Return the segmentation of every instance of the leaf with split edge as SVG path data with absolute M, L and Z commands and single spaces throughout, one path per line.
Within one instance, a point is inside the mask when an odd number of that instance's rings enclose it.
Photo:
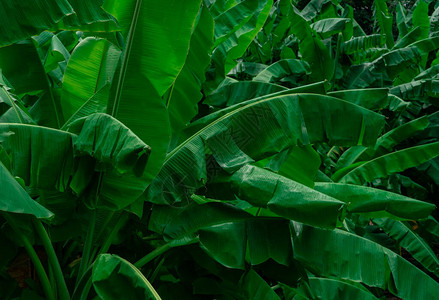
M 374 143 L 382 126 L 383 117 L 363 108 L 338 99 L 321 95 L 305 94 L 296 94 L 269 98 L 241 103 L 212 114 L 205 120 L 201 119 L 193 124 L 198 130 L 182 143 L 169 153 L 160 173 L 148 189 L 146 195 L 148 201 L 164 204 L 184 201 L 207 179 L 206 160 L 206 144 L 214 152 L 216 148 L 218 153 L 215 158 L 222 167 L 232 171 L 253 160 L 259 160 L 279 152 L 291 146 L 299 144 L 304 145 L 320 141 L 327 141 L 331 144 L 351 145 L 361 143 L 366 145 Z M 340 114 L 349 115 L 349 119 L 341 120 L 335 116 Z M 208 167 L 214 168 L 215 164 Z M 240 157 L 239 161 L 234 159 Z
M 355 166 L 349 166 L 342 169 L 333 174 L 332 179 L 341 183 L 355 183 L 357 184 L 371 181 L 377 178 L 384 178 L 393 173 L 400 172 L 409 168 L 417 166 L 439 155 L 439 142 L 408 148 L 390 153 L 368 161 L 360 163 L 360 162 Z
M 217 66 L 219 75 L 223 76 L 236 66 L 235 60 L 243 55 L 246 50 L 259 31 L 263 26 L 267 18 L 273 4 L 273 0 L 245 0 L 214 18 L 215 20 L 215 48 L 212 55 L 212 59 Z M 243 19 L 239 22 L 234 21 L 234 20 Z M 240 24 L 235 28 L 236 23 Z
M 25 214 L 29 214 L 41 219 L 49 219 L 53 217 L 53 213 L 48 210 L 31 198 L 10 173 L 4 165 L 0 161 L 0 181 L 2 184 L 0 190 L 0 210 L 7 213 Z
M 428 270 L 437 276 L 439 273 L 439 260 L 434 252 L 426 242 L 415 232 L 410 229 L 407 225 L 402 222 L 383 218 L 373 219 L 373 222 L 383 229 L 389 236 L 396 240 L 400 246 L 407 250 L 418 262 Z
M 427 217 L 435 208 L 435 205 L 390 192 L 374 188 L 350 184 L 336 183 L 319 182 L 314 185 L 315 190 L 339 200 L 345 202 L 347 211 L 354 213 L 366 213 L 372 217 L 382 214 L 390 218 L 399 219 L 419 219 Z
M 114 300 L 128 297 L 128 299 L 144 299 L 161 300 L 159 295 L 150 283 L 136 267 L 124 259 L 116 255 L 106 254 L 102 254 L 97 259 L 93 265 L 92 278 L 92 282 L 95 290 L 101 299 L 108 300 Z
M 293 239 L 293 251 L 295 258 L 299 260 L 315 274 L 322 276 L 334 276 L 338 278 L 361 282 L 367 286 L 388 289 L 392 294 L 405 299 L 426 299 L 432 297 L 439 292 L 439 285 L 435 280 L 400 256 L 386 248 L 372 241 L 338 229 L 332 230 L 325 230 L 296 224 Z M 412 289 L 412 284 L 426 287 L 422 289 Z

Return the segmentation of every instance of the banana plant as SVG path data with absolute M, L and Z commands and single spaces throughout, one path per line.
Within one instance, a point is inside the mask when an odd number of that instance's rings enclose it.
M 7 30 L 0 31 L 0 240 L 0 298 L 5 299 L 329 299 L 385 299 L 391 295 L 404 299 L 433 299 L 439 292 L 439 226 L 436 208 L 439 197 L 438 73 L 437 1 L 416 0 L 414 5 L 374 0 L 370 17 L 373 27 L 357 18 L 355 1 L 318 0 L 303 1 L 281 0 L 160 0 L 93 0 L 85 5 L 77 0 L 49 1 L 5 1 L 0 6 L 5 15 L 0 21 Z

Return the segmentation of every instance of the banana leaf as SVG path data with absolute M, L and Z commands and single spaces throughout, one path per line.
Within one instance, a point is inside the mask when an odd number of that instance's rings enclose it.
M 277 82 L 283 79 L 294 84 L 298 81 L 296 77 L 300 78 L 302 76 L 310 74 L 311 72 L 309 65 L 305 62 L 300 60 L 294 59 L 287 59 L 285 60 L 280 60 L 272 64 L 265 69 L 260 72 L 257 76 L 253 78 L 253 81 L 257 81 L 271 83 Z
M 120 30 L 114 17 L 101 8 L 104 2 L 103 0 L 93 0 L 85 2 L 78 0 L 68 0 L 73 9 L 74 13 L 66 16 L 51 29 L 53 30 L 57 30 L 61 29 L 86 31 L 97 32 L 106 32 Z
M 416 134 L 426 129 L 429 123 L 427 115 L 425 116 L 411 121 L 395 128 L 391 130 L 379 138 L 373 148 L 368 148 L 361 146 L 352 147 L 347 150 L 340 156 L 335 169 L 336 171 L 358 161 L 368 160 L 392 152 L 395 146 L 399 145 L 402 142 Z
M 350 282 L 331 278 L 309 277 L 308 282 L 304 282 L 299 288 L 295 289 L 288 287 L 283 287 L 287 299 L 301 300 L 304 299 L 314 299 L 318 300 L 329 299 L 334 299 L 347 300 L 354 299 L 375 300 L 379 299 L 376 297 L 364 287 L 360 287 Z
M 244 200 L 257 207 L 268 207 L 268 209 L 281 216 L 290 219 L 320 227 L 335 227 L 342 210 L 344 203 L 331 197 L 321 193 L 287 178 L 264 169 L 249 165 L 242 168 L 232 175 L 230 179 L 231 191 L 235 193 L 238 198 Z
M 116 255 L 106 254 L 101 254 L 96 260 L 93 265 L 92 278 L 93 287 L 100 298 L 106 300 L 113 300 L 125 298 L 130 299 L 145 299 L 162 300 L 151 284 L 137 268 L 124 259 Z
M 420 80 L 414 81 L 399 85 L 394 87 L 390 89 L 390 93 L 403 99 L 408 100 L 416 100 L 424 102 L 437 104 L 438 102 L 437 98 L 439 98 L 439 79 L 422 79 Z
M 64 75 L 60 101 L 65 121 L 72 117 L 84 103 L 104 86 L 112 81 L 113 77 L 121 51 L 104 39 L 100 39 L 89 37 L 80 42 L 75 48 L 69 61 Z
M 347 18 L 328 18 L 317 21 L 311 24 L 311 28 L 319 34 L 321 35 L 322 39 L 325 39 L 331 36 L 341 32 L 345 30 L 346 26 L 351 22 L 351 19 Z
M 171 88 L 170 94 L 167 100 L 167 106 L 174 135 L 184 129 L 186 125 L 198 112 L 198 102 L 202 99 L 201 86 L 206 80 L 205 74 L 210 64 L 210 55 L 213 44 L 213 29 L 214 25 L 213 20 L 207 8 L 202 7 L 199 13 L 198 20 L 191 37 L 188 56 L 182 69 Z
M 0 124 L 0 132 L 10 132 L 11 134 L 4 144 L 5 148 L 11 153 L 11 159 L 13 163 L 13 174 L 22 178 L 32 193 L 40 194 L 40 190 L 65 192 L 67 188 L 72 189 L 76 194 L 81 195 L 87 187 L 92 199 L 87 199 L 90 205 L 96 205 L 94 195 L 90 190 L 99 189 L 99 206 L 114 209 L 120 209 L 124 208 L 138 198 L 147 186 L 144 169 L 149 155 L 150 148 L 122 124 L 115 119 L 105 114 L 93 114 L 74 123 L 68 128 L 75 133 L 31 125 L 13 124 Z M 102 176 L 93 172 L 103 172 Z
M 53 217 L 53 213 L 48 210 L 38 203 L 31 198 L 23 188 L 11 174 L 5 166 L 0 161 L 0 182 L 2 182 L 0 190 L 0 210 L 7 213 L 28 214 L 33 215 L 38 218 L 49 219 Z
M 388 93 L 388 89 L 384 88 L 373 88 L 369 89 L 346 90 L 331 92 L 327 93 L 328 96 L 336 97 L 355 104 L 361 106 L 370 110 L 380 110 L 387 107 L 389 104 Z
M 6 0 L 1 2 L 0 7 L 0 27 L 9 30 L 2 30 L 0 36 L 0 47 L 4 46 L 26 39 L 26 38 L 39 33 L 52 27 L 56 23 L 66 16 L 74 13 L 73 8 L 67 0 L 54 1 L 56 0 L 44 1 L 40 0 L 34 1 L 22 1 Z
M 383 123 L 383 117 L 363 108 L 335 98 L 320 95 L 306 94 L 296 94 L 244 102 L 209 115 L 205 120 L 201 119 L 194 123 L 195 132 L 190 134 L 188 138 L 169 153 L 158 176 L 147 190 L 147 200 L 162 204 L 186 201 L 194 189 L 200 188 L 207 179 L 208 173 L 214 173 L 216 166 L 233 171 L 254 160 L 260 160 L 278 153 L 287 148 L 298 144 L 305 145 L 321 141 L 326 141 L 331 144 L 351 145 L 356 144 L 370 145 L 374 143 Z M 213 158 L 206 161 L 207 147 L 213 154 Z M 350 115 L 349 119 L 340 120 L 337 115 Z
M 375 216 L 384 215 L 390 218 L 399 219 L 419 219 L 427 217 L 435 208 L 433 204 L 417 200 L 391 192 L 373 188 L 348 184 L 332 183 L 320 182 L 315 184 L 314 189 L 335 199 L 342 201 L 346 203 L 346 208 L 349 212 L 356 213 L 368 213 L 371 217 Z
M 342 183 L 351 183 L 360 184 L 371 181 L 378 178 L 384 178 L 393 173 L 400 172 L 412 167 L 415 167 L 439 155 L 439 142 L 437 142 L 409 148 L 390 153 L 371 160 L 370 161 L 360 162 L 346 167 L 333 174 L 332 179 L 335 181 Z
M 288 89 L 279 85 L 264 82 L 242 81 L 237 81 L 220 87 L 210 94 L 203 102 L 205 104 L 223 108 L 227 106 L 232 106 L 232 105 L 262 96 L 282 91 Z
M 382 0 L 374 0 L 374 7 L 373 16 L 376 22 L 378 23 L 381 35 L 385 38 L 387 47 L 389 49 L 393 48 L 394 42 L 392 33 L 392 29 L 393 17 L 389 12 L 387 6 L 386 1 Z
M 415 232 L 408 227 L 405 223 L 385 218 L 373 219 L 373 222 L 381 228 L 391 237 L 397 241 L 399 245 L 408 251 L 421 265 L 434 274 L 438 277 L 439 271 L 439 260 L 434 252 L 426 242 Z
M 214 50 L 212 54 L 212 60 L 215 62 L 217 70 L 222 77 L 237 65 L 236 59 L 242 56 L 252 41 L 263 26 L 267 18 L 273 4 L 273 0 L 244 0 L 216 17 L 214 17 L 215 25 L 215 39 Z
M 243 278 L 242 283 L 247 293 L 246 295 L 246 299 L 258 299 L 275 300 L 279 300 L 281 299 L 265 280 L 254 270 L 250 270 Z
M 104 9 L 117 19 L 122 29 L 122 33 L 126 41 L 122 55 L 120 69 L 113 80 L 113 87 L 107 112 L 122 122 L 152 149 L 151 156 L 147 166 L 147 175 L 150 181 L 154 178 L 160 169 L 166 154 L 171 134 L 169 116 L 165 104 L 161 98 L 172 85 L 182 69 L 187 56 L 193 27 L 197 17 L 201 2 L 200 0 L 180 1 L 175 0 L 157 1 L 148 0 L 144 1 L 129 1 L 115 0 L 104 3 Z
M 333 276 L 342 279 L 359 282 L 371 287 L 377 287 L 388 290 L 393 294 L 404 299 L 427 299 L 434 298 L 439 291 L 439 284 L 435 280 L 400 256 L 386 248 L 374 242 L 350 233 L 338 229 L 327 230 L 296 224 L 293 236 L 293 251 L 295 258 L 299 260 L 314 273 L 323 276 Z M 423 288 L 413 288 L 413 286 L 422 286 Z
M 313 30 L 303 17 L 300 14 L 294 6 L 290 13 L 289 17 L 291 24 L 291 31 L 299 40 L 299 50 L 304 60 L 310 65 L 312 72 L 311 77 L 314 81 L 331 80 L 333 76 L 335 64 L 331 56 L 330 50 L 323 44 L 321 40 L 313 35 Z

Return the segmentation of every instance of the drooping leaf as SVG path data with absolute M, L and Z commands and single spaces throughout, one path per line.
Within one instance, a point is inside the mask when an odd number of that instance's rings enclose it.
M 320 182 L 315 184 L 315 189 L 320 192 L 346 203 L 346 209 L 353 213 L 370 213 L 371 216 L 383 214 L 390 218 L 417 219 L 425 218 L 435 209 L 435 205 L 383 190 L 367 187 L 348 184 L 332 183 Z
M 353 234 L 338 229 L 326 230 L 300 225 L 296 225 L 293 245 L 295 258 L 300 260 L 308 268 L 316 274 L 323 276 L 335 276 L 341 279 L 362 282 L 368 286 L 387 289 L 393 294 L 404 299 L 423 299 L 432 297 L 439 292 L 439 285 L 435 280 L 400 256 L 388 249 L 374 242 Z M 425 288 L 419 289 L 412 289 L 412 283 Z
M 278 215 L 304 223 L 324 227 L 335 227 L 339 215 L 344 203 L 340 201 L 321 193 L 287 178 L 263 169 L 249 165 L 242 168 L 231 176 L 230 180 L 233 192 L 241 199 L 245 200 L 255 206 L 262 207 L 267 207 Z
M 350 103 L 335 98 L 319 95 L 296 94 L 269 98 L 258 100 L 250 100 L 219 111 L 193 123 L 193 128 L 188 128 L 187 139 L 169 153 L 160 174 L 149 188 L 147 192 L 147 200 L 157 203 L 170 203 L 179 202 L 191 195 L 193 190 L 199 188 L 207 179 L 207 174 L 216 172 L 215 166 L 233 171 L 250 162 L 268 157 L 294 145 L 305 145 L 320 141 L 327 141 L 331 144 L 343 144 L 347 145 L 360 144 L 368 145 L 374 143 L 383 123 L 382 116 Z M 206 146 L 212 151 L 214 157 L 206 162 Z M 340 120 L 336 115 L 350 115 L 349 119 Z
M 42 218 L 47 219 L 53 217 L 53 213 L 48 210 L 39 204 L 30 197 L 19 183 L 15 179 L 9 172 L 7 168 L 0 161 L 0 182 L 2 183 L 0 189 L 0 210 L 7 213 L 28 214 L 33 215 L 38 218 Z
M 299 80 L 296 79 L 302 76 L 310 74 L 310 69 L 308 63 L 300 60 L 294 59 L 289 59 L 285 60 L 281 60 L 269 66 L 265 69 L 260 72 L 257 76 L 252 79 L 256 81 L 271 83 L 277 82 L 283 79 L 287 82 L 290 82 L 294 84 Z
M 379 178 L 384 178 L 393 173 L 402 171 L 419 165 L 439 155 L 439 142 L 412 147 L 387 154 L 366 162 L 360 162 L 356 165 L 352 165 L 338 171 L 332 176 L 332 179 L 341 183 L 353 183 L 360 184 L 366 182 L 370 182 L 374 179 Z
M 197 24 L 192 34 L 189 48 L 189 52 L 183 68 L 176 79 L 174 84 L 171 88 L 170 95 L 167 100 L 167 104 L 174 135 L 184 129 L 186 125 L 198 112 L 198 103 L 204 95 L 201 92 L 201 86 L 206 79 L 205 73 L 210 63 L 210 54 L 213 43 L 213 29 L 214 25 L 213 20 L 207 8 L 202 7 Z
M 116 255 L 101 254 L 93 265 L 92 282 L 96 292 L 102 300 L 103 299 L 108 300 L 125 298 L 132 299 L 159 300 L 161 299 L 159 295 L 151 284 L 137 268 L 124 259 Z
M 383 229 L 389 236 L 396 240 L 400 246 L 404 248 L 418 261 L 428 270 L 433 273 L 437 276 L 439 273 L 439 260 L 434 252 L 426 242 L 415 232 L 410 229 L 407 225 L 402 222 L 389 219 L 380 218 L 378 219 L 374 219 L 373 222 Z

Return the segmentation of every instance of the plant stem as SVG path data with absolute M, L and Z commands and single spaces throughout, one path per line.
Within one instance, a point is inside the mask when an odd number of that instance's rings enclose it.
M 129 217 L 130 216 L 126 213 L 122 212 L 122 214 L 119 218 L 113 229 L 108 237 L 105 241 L 100 250 L 98 254 L 99 255 L 107 252 L 115 236 L 119 231 Z
M 54 294 L 49 280 L 46 272 L 38 256 L 33 247 L 26 236 L 22 233 L 14 219 L 6 213 L 2 213 L 3 216 L 23 243 L 24 247 L 28 254 L 35 268 L 36 274 L 37 272 L 39 278 L 45 295 L 48 300 L 55 300 Z
M 158 256 L 162 254 L 171 248 L 173 247 L 169 244 L 171 243 L 167 243 L 163 245 L 162 245 L 146 255 L 134 264 L 135 267 L 139 268 L 139 269 L 152 260 Z
M 42 242 L 48 256 L 49 263 L 53 270 L 57 285 L 58 285 L 59 297 L 61 299 L 66 300 L 70 299 L 70 297 L 60 264 L 55 252 L 53 246 L 49 237 L 41 221 L 37 219 L 34 219 L 33 222 L 37 232 Z
M 95 228 L 96 222 L 96 209 L 93 210 L 92 218 L 89 225 L 86 239 L 83 251 L 83 253 L 79 269 L 78 274 L 76 285 L 76 287 L 79 282 L 79 280 L 83 275 L 89 263 L 92 245 Z

